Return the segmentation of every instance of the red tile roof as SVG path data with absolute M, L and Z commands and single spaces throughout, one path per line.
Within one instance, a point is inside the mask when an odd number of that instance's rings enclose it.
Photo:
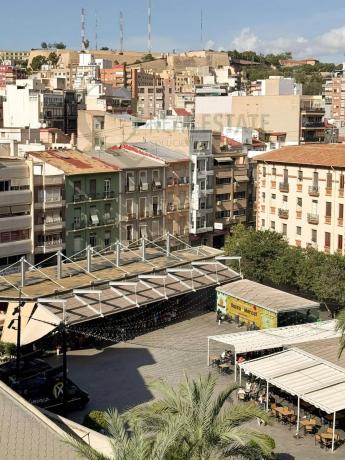
M 221 136 L 221 142 L 222 142 L 232 147 L 236 148 L 242 148 L 243 146 L 243 144 L 233 139 L 226 136 Z
M 345 168 L 345 145 L 339 144 L 305 144 L 307 145 L 293 146 L 289 146 L 260 155 L 254 158 L 259 162 L 261 161 L 277 163 L 313 166 L 318 166 L 340 168 Z
M 175 108 L 173 109 L 177 116 L 184 116 L 188 117 L 192 116 L 192 114 L 183 108 Z

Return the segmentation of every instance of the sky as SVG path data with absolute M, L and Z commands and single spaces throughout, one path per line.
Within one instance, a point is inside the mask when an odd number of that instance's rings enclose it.
M 345 45 L 345 0 L 333 0 L 329 2 L 322 0 L 247 0 L 242 2 L 231 0 L 152 0 L 152 51 L 179 51 L 201 49 L 201 8 L 203 12 L 203 47 L 219 50 L 235 49 L 243 51 L 248 49 L 263 53 L 291 51 L 295 58 L 314 57 L 326 62 L 340 62 L 344 61 Z M 63 41 L 68 47 L 78 49 L 80 45 L 80 11 L 83 6 L 86 10 L 87 36 L 93 48 L 95 44 L 96 18 L 98 22 L 98 47 L 107 46 L 113 49 L 119 49 L 119 12 L 123 11 L 125 24 L 124 48 L 132 50 L 147 50 L 147 0 L 60 0 L 51 3 L 44 0 L 20 0 L 13 2 L 1 0 L 0 49 L 22 49 L 39 48 L 42 41 L 50 42 Z

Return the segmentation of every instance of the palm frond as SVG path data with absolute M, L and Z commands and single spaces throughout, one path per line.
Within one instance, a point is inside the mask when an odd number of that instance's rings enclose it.
M 110 435 L 109 439 L 112 448 L 114 459 L 121 460 L 125 451 L 128 446 L 129 442 L 129 437 L 126 428 L 125 420 L 120 415 L 117 410 L 110 410 L 105 414 L 105 418 L 107 429 Z
M 227 388 L 221 392 L 220 392 L 213 405 L 212 412 L 211 410 L 210 416 L 213 420 L 218 416 L 223 407 L 225 403 L 230 397 L 235 390 L 239 388 L 239 385 L 235 384 L 232 384 Z
M 254 402 L 248 402 L 246 403 L 238 403 L 234 404 L 225 410 L 222 416 L 222 424 L 227 427 L 235 427 L 252 420 L 257 418 L 263 421 L 264 423 L 269 424 L 271 423 L 271 417 L 262 409 Z
M 266 458 L 270 457 L 275 447 L 275 442 L 272 437 L 264 433 L 240 427 L 236 427 L 223 432 L 220 435 L 220 439 L 221 443 L 224 447 L 224 452 L 228 455 L 235 455 L 235 452 L 241 452 L 241 456 L 247 455 L 249 459 L 253 458 L 253 453 L 259 454 Z
M 341 333 L 341 337 L 339 343 L 339 348 L 338 357 L 340 358 L 345 348 L 345 308 L 344 310 L 343 308 L 337 317 L 336 326 L 336 331 L 337 331 Z
M 75 438 L 72 436 L 66 435 L 66 437 L 62 441 L 69 445 L 73 448 L 80 458 L 83 458 L 87 460 L 111 460 L 110 458 L 100 453 L 87 444 L 83 441 Z

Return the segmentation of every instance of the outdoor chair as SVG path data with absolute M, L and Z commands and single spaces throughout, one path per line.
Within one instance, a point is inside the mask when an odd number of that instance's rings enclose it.
M 322 440 L 320 435 L 318 434 L 316 434 L 315 437 L 315 446 L 318 442 L 322 448 Z

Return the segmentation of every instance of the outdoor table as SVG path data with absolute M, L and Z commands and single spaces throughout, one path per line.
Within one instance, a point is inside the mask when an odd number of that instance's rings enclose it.
M 284 416 L 289 416 L 294 415 L 294 411 L 289 409 L 288 407 L 276 407 L 275 410 L 278 413 Z
M 328 440 L 332 440 L 333 439 L 333 435 L 332 433 L 322 432 L 324 433 L 319 433 L 319 435 L 320 435 L 322 439 Z M 335 439 L 338 439 L 336 438 L 340 436 L 336 434 L 335 434 Z
M 218 366 L 221 372 L 227 372 L 225 371 L 230 370 L 230 365 L 226 363 L 222 364 L 221 364 Z
M 317 425 L 318 424 L 316 420 L 317 419 L 303 419 L 302 421 L 301 419 L 300 426 L 313 426 L 313 427 Z
M 216 355 L 212 355 L 214 356 L 210 356 L 210 363 L 213 364 L 215 363 L 213 362 L 220 360 L 220 356 Z

